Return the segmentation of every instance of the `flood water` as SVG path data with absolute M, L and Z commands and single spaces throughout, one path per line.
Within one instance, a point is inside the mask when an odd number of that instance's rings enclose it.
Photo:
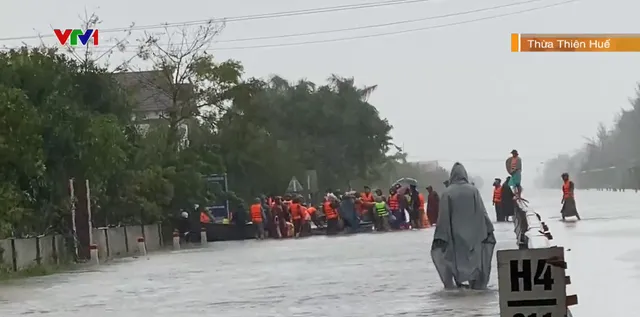
M 203 249 L 154 254 L 147 258 L 123 260 L 116 264 L 104 265 L 92 272 L 63 274 L 25 280 L 0 287 L 0 316 L 21 316 L 90 317 L 111 316 L 128 317 L 223 316 L 227 317 L 270 316 L 357 317 L 412 316 L 498 316 L 497 276 L 494 268 L 489 291 L 444 291 L 430 259 L 429 252 L 433 229 L 426 230 L 336 237 L 315 237 L 299 240 L 214 243 Z M 640 282 L 640 193 L 582 191 L 575 193 L 583 222 L 562 224 L 559 220 L 561 191 L 531 191 L 526 194 L 533 208 L 547 218 L 555 243 L 569 249 L 566 255 L 573 284 L 568 288 L 571 294 L 578 294 L 579 304 L 571 309 L 575 317 L 630 316 L 640 309 L 634 290 Z M 514 247 L 513 228 L 511 224 L 496 224 L 497 250 Z M 493 208 L 488 205 L 490 215 L 494 217 Z

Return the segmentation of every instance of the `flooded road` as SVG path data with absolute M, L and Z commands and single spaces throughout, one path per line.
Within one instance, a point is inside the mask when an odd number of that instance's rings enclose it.
M 335 237 L 314 237 L 309 239 L 259 242 L 251 241 L 210 244 L 208 248 L 152 255 L 148 258 L 126 260 L 121 263 L 101 266 L 97 271 L 83 273 L 63 274 L 20 281 L 18 285 L 0 286 L 0 316 L 21 316 L 90 317 L 111 316 L 128 317 L 147 316 L 162 317 L 215 315 L 229 317 L 264 316 L 312 316 L 316 317 L 433 316 L 498 316 L 497 278 L 494 257 L 491 290 L 482 292 L 468 291 L 444 292 L 429 255 L 430 245 L 433 229 L 428 230 Z M 572 282 L 570 293 L 578 293 L 579 305 L 572 308 L 575 317 L 630 316 L 640 309 L 633 285 L 640 283 L 640 194 L 611 192 L 581 191 L 576 193 L 579 210 L 583 218 L 583 222 L 563 224 L 559 221 L 560 191 L 531 191 L 527 195 L 533 208 L 547 218 L 556 243 L 565 246 Z M 496 224 L 497 250 L 515 246 L 511 224 Z M 487 206 L 490 215 L 494 217 L 493 207 Z

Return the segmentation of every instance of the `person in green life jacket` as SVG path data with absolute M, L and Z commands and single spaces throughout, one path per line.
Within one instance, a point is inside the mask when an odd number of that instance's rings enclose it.
M 378 231 L 390 231 L 390 224 L 389 222 L 390 210 L 388 206 L 385 202 L 382 196 L 375 196 L 374 211 L 377 215 L 376 220 L 376 227 Z

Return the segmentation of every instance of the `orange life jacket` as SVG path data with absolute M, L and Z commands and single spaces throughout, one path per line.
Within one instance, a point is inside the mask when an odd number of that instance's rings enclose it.
M 392 194 L 394 195 L 389 196 L 388 202 L 389 206 L 390 209 L 394 211 L 399 210 L 399 206 L 398 195 L 396 194 Z
M 419 210 L 422 211 L 425 209 L 425 199 L 423 194 L 421 193 L 419 193 Z
M 362 201 L 364 202 L 368 202 L 373 203 L 374 201 L 374 199 L 372 193 L 362 193 L 361 196 Z
M 562 187 L 563 195 L 563 199 L 573 198 L 574 196 L 572 191 L 571 190 L 571 186 L 572 182 L 568 180 L 564 182 Z
M 301 219 L 302 214 L 301 211 L 302 207 L 300 204 L 296 203 L 291 203 L 289 207 L 289 209 L 292 219 L 296 220 Z
M 493 202 L 495 203 L 497 203 L 501 202 L 501 196 L 502 188 L 500 187 L 494 187 L 493 196 Z
M 302 206 L 301 209 L 301 215 L 303 220 L 307 221 L 311 220 L 311 216 L 310 215 L 307 207 Z
M 211 221 L 210 217 L 204 212 L 201 212 L 200 215 L 200 223 L 210 223 Z
M 338 214 L 335 209 L 331 206 L 331 202 L 327 201 L 324 204 L 324 211 L 327 220 L 334 219 L 338 218 Z
M 261 204 L 257 203 L 252 205 L 251 204 L 250 213 L 251 217 L 251 221 L 255 223 L 262 223 L 263 219 L 262 218 L 262 211 Z
M 307 211 L 309 215 L 312 215 L 318 210 L 314 207 L 310 207 L 306 209 L 308 210 Z

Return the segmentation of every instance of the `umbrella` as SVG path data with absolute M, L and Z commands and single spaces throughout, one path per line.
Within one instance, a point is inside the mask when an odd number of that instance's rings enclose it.
M 413 178 L 401 178 L 392 184 L 392 189 L 393 187 L 402 188 L 407 188 L 411 185 L 413 185 L 417 186 L 418 184 L 417 180 Z

